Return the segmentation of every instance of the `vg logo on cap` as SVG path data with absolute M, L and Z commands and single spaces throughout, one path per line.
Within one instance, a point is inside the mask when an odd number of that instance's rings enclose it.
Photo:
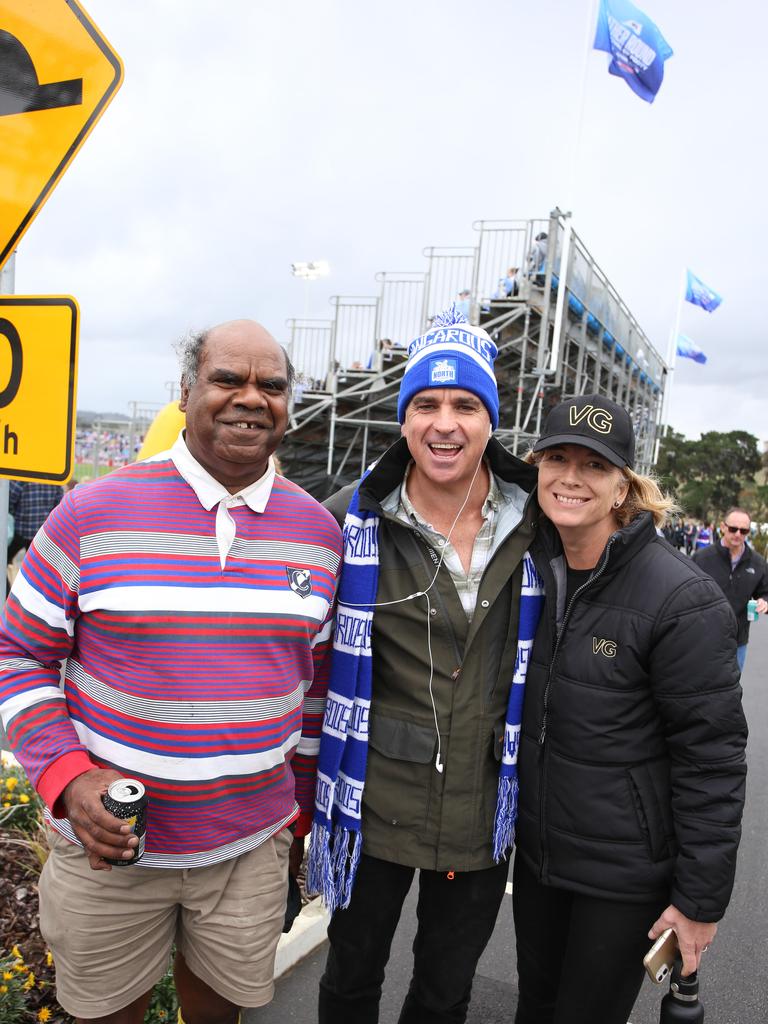
M 605 458 L 615 466 L 633 468 L 635 452 L 635 441 L 632 421 L 627 410 L 607 397 L 593 394 L 573 397 L 565 400 L 552 409 L 547 418 L 542 435 L 532 448 L 536 452 L 559 445 L 574 444 L 589 448 Z

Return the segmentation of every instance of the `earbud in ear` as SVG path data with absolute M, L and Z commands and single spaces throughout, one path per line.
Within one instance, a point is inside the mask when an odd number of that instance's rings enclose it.
M 492 437 L 494 428 L 493 428 L 492 424 L 489 428 L 488 438 Z

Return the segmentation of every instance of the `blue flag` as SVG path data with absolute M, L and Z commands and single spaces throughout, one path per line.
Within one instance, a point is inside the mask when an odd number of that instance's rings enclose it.
M 716 292 L 705 284 L 689 270 L 687 270 L 687 282 L 685 300 L 695 305 L 699 306 L 708 312 L 712 312 L 716 310 L 722 302 L 722 297 Z
M 706 364 L 707 360 L 707 356 L 698 347 L 694 342 L 685 335 L 679 334 L 677 342 L 677 355 L 691 359 L 702 364 Z
M 613 75 L 622 77 L 636 94 L 649 103 L 653 101 L 663 81 L 664 61 L 672 56 L 673 52 L 657 27 L 649 18 L 628 0 L 601 0 L 594 48 L 608 52 L 612 57 L 608 71 Z

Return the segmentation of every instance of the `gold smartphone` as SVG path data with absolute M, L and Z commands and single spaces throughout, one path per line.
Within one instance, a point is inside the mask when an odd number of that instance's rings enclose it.
M 671 928 L 666 930 L 661 934 L 643 959 L 643 964 L 651 980 L 657 984 L 661 984 L 671 971 L 678 953 L 677 936 Z

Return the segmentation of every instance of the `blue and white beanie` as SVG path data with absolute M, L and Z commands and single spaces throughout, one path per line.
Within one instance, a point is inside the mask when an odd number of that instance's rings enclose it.
M 494 430 L 498 426 L 499 412 L 498 390 L 493 365 L 498 352 L 497 346 L 484 329 L 469 324 L 465 315 L 454 305 L 435 317 L 429 331 L 411 342 L 408 349 L 408 358 L 398 397 L 398 420 L 402 425 L 408 404 L 417 393 L 430 388 L 443 387 L 463 389 L 476 395 L 486 407 Z

